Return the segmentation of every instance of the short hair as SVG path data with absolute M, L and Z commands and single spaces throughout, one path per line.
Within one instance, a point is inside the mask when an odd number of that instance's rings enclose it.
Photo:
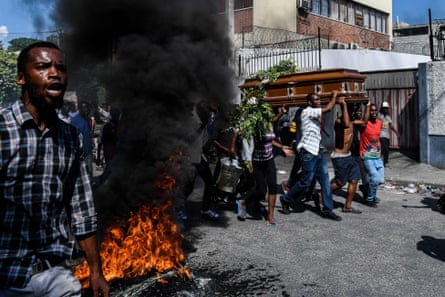
M 309 93 L 306 97 L 307 103 L 309 103 L 309 100 L 310 102 L 312 96 L 319 96 L 315 93 Z
M 25 65 L 27 61 L 29 52 L 33 49 L 36 48 L 50 48 L 60 50 L 60 48 L 55 44 L 51 42 L 45 41 L 38 41 L 34 43 L 33 43 L 22 49 L 17 59 L 17 71 L 18 73 L 26 71 L 25 70 Z

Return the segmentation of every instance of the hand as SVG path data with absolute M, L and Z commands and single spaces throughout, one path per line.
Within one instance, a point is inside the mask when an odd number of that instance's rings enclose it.
M 98 296 L 108 297 L 109 295 L 109 286 L 102 274 L 99 276 L 90 276 L 90 285 L 93 292 L 94 297 L 100 297 Z
M 287 156 L 285 157 L 293 156 L 295 155 L 294 151 L 291 147 L 287 146 L 283 146 L 282 149 L 284 153 Z
M 338 95 L 339 91 L 337 90 L 333 90 L 332 92 L 332 96 L 335 97 Z
M 338 96 L 337 101 L 340 105 L 341 104 L 345 103 L 345 97 L 343 96 L 339 97 Z

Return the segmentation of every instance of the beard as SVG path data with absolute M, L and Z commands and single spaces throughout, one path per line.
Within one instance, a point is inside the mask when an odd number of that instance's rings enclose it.
M 47 98 L 43 97 L 36 89 L 28 85 L 23 86 L 27 89 L 29 96 L 30 103 L 36 108 L 41 118 L 49 122 L 53 122 L 57 120 L 57 114 L 56 109 L 62 108 L 63 102 L 63 96 Z

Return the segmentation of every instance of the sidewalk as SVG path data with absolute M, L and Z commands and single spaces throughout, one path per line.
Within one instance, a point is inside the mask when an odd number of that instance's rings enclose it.
M 411 183 L 418 185 L 430 186 L 438 188 L 445 188 L 445 169 L 441 169 L 422 163 L 420 163 L 408 157 L 397 151 L 390 151 L 388 166 L 385 169 L 385 178 L 387 182 L 401 184 L 405 185 Z M 278 172 L 278 182 L 279 182 L 287 178 L 290 172 L 292 166 L 293 158 L 278 157 L 275 159 Z M 332 163 L 328 152 L 327 156 L 328 160 L 329 174 L 331 178 L 335 175 L 332 167 Z

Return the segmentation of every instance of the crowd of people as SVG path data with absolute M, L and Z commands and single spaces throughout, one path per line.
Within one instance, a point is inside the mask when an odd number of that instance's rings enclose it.
M 1 206 L 0 219 L 0 296 L 81 296 L 81 285 L 65 262 L 76 254 L 76 245 L 82 250 L 90 268 L 90 285 L 94 296 L 109 296 L 109 288 L 102 271 L 96 237 L 97 217 L 90 180 L 94 160 L 99 167 L 113 161 L 118 135 L 119 112 L 106 105 L 97 109 L 105 120 L 100 141 L 93 144 L 96 120 L 83 102 L 63 102 L 68 76 L 62 52 L 57 46 L 49 42 L 37 42 L 22 50 L 17 61 L 17 83 L 21 88 L 22 98 L 0 112 L 0 173 Z M 360 189 L 368 206 L 376 208 L 379 201 L 377 195 L 378 185 L 384 182 L 384 168 L 387 163 L 388 133 L 392 130 L 398 135 L 388 114 L 389 105 L 384 101 L 380 117 L 376 105 L 368 102 L 363 116 L 360 104 L 349 108 L 344 97 L 334 90 L 328 104 L 322 107 L 319 94 L 313 93 L 307 95 L 307 106 L 299 109 L 290 117 L 287 105 L 274 114 L 270 105 L 261 98 L 247 97 L 237 106 L 225 106 L 206 108 L 198 104 L 196 110 L 197 127 L 191 131 L 190 139 L 195 140 L 188 151 L 194 173 L 191 182 L 199 175 L 205 184 L 202 199 L 201 214 L 204 219 L 217 220 L 221 217 L 212 207 L 212 202 L 217 202 L 216 197 L 224 196 L 236 205 L 237 217 L 241 222 L 249 218 L 266 220 L 267 226 L 274 227 L 279 223 L 275 215 L 278 189 L 275 157 L 295 157 L 289 178 L 283 183 L 284 195 L 280 196 L 281 213 L 287 215 L 305 210 L 304 202 L 313 201 L 318 206 L 321 217 L 339 222 L 342 218 L 334 212 L 333 193 L 347 185 L 347 197 L 341 212 L 361 214 L 352 204 L 359 180 L 363 181 Z M 322 115 L 332 110 L 337 103 L 341 109 L 341 115 L 335 121 L 335 147 L 331 155 L 335 176 L 330 180 L 325 148 L 321 144 L 324 131 Z M 185 203 L 180 218 L 186 220 Z M 190 188 L 183 193 L 186 199 L 191 192 Z M 314 190 L 318 181 L 321 191 Z M 215 157 L 216 165 L 212 168 L 211 163 Z
M 248 218 L 257 219 L 264 219 L 269 226 L 275 226 L 278 222 L 274 215 L 278 191 L 275 158 L 294 156 L 292 169 L 288 178 L 281 183 L 283 195 L 279 199 L 281 206 L 280 212 L 285 215 L 304 211 L 306 202 L 314 202 L 321 217 L 340 222 L 341 217 L 334 212 L 333 194 L 346 186 L 346 198 L 341 209 L 343 213 L 359 214 L 363 211 L 351 206 L 359 189 L 362 194 L 363 203 L 370 207 L 377 207 L 380 200 L 377 196 L 378 186 L 384 182 L 385 154 L 388 147 L 382 143 L 382 137 L 388 137 L 389 131 L 383 132 L 384 127 L 393 131 L 398 135 L 388 114 L 389 103 L 383 102 L 380 115 L 376 105 L 369 102 L 352 104 L 347 102 L 346 98 L 334 90 L 327 105 L 322 107 L 319 95 L 314 93 L 307 94 L 307 106 L 298 108 L 290 117 L 288 106 L 284 105 L 273 113 L 269 113 L 269 117 L 263 115 L 262 121 L 272 129 L 265 129 L 263 135 L 255 134 L 245 137 L 228 114 L 216 111 L 212 111 L 213 127 L 211 135 L 206 143 L 214 144 L 218 153 L 216 168 L 211 179 L 206 179 L 210 184 L 205 192 L 205 199 L 209 196 L 227 195 L 229 202 L 235 202 L 238 220 L 243 221 Z M 218 189 L 218 179 L 221 174 L 221 160 L 228 158 L 236 160 L 242 170 L 236 188 L 231 193 L 221 193 Z M 334 123 L 334 147 L 330 155 L 335 176 L 330 177 L 328 171 L 327 150 L 321 145 L 323 133 L 327 133 L 323 126 L 323 114 L 331 111 L 337 103 L 341 112 Z M 241 104 L 249 104 L 247 99 Z M 315 188 L 318 182 L 319 189 Z

